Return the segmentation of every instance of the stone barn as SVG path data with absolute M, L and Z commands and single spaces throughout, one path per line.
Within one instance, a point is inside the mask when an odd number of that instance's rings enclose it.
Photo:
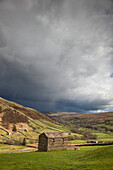
M 62 132 L 45 132 L 41 134 L 40 134 L 39 138 L 38 151 L 44 151 L 59 150 L 67 150 L 68 141 L 68 137 Z

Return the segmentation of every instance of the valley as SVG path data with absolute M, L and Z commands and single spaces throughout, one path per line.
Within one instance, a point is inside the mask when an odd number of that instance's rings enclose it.
M 0 154 L 3 154 L 0 157 L 0 169 L 27 169 L 70 169 L 98 169 L 102 170 L 108 168 L 113 168 L 112 164 L 113 160 L 113 112 L 89 114 L 90 113 L 82 113 L 52 112 L 48 112 L 45 114 L 30 108 L 27 108 L 16 103 L 8 101 L 0 97 Z M 68 145 L 80 146 L 80 150 L 76 151 L 61 150 L 57 151 L 41 152 L 37 152 L 38 146 L 38 139 L 39 135 L 44 132 L 64 132 L 68 137 Z M 97 141 L 97 144 L 94 143 Z

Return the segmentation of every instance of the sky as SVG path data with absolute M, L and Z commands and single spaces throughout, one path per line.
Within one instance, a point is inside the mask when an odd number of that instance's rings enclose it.
M 26 106 L 34 108 L 40 111 L 52 111 L 75 112 L 88 112 L 113 111 L 113 1 L 111 0 L 53 0 L 0 0 L 0 96 L 6 99 L 14 101 Z

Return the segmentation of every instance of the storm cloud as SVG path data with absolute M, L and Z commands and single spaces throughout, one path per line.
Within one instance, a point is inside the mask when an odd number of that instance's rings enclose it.
M 113 1 L 109 0 L 101 0 L 101 2 L 97 0 L 17 0 L 1 0 L 0 3 L 0 96 L 20 103 L 26 106 L 32 107 L 42 111 L 47 111 L 51 110 L 58 111 L 74 111 L 81 112 L 105 110 L 113 110 L 113 95 L 112 91 L 113 85 L 113 60 Z

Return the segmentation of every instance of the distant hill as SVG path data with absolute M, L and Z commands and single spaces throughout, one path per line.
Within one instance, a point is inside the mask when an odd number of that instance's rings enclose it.
M 58 120 L 69 123 L 82 126 L 88 124 L 92 125 L 99 124 L 104 124 L 113 125 L 113 112 L 109 112 L 95 113 L 84 113 L 68 112 L 48 112 L 48 115 L 57 120 Z

